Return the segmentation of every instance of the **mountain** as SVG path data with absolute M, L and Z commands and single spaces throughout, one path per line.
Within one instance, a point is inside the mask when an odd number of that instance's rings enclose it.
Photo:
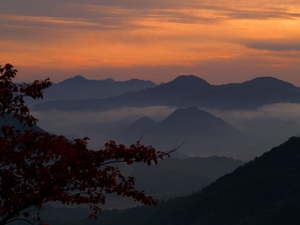
M 191 75 L 186 76 L 180 76 L 170 82 L 138 91 L 125 93 L 118 96 L 101 99 L 94 93 L 92 95 L 93 86 L 87 82 L 86 85 L 91 90 L 80 89 L 75 85 L 73 90 L 67 91 L 71 97 L 73 92 L 77 93 L 76 100 L 71 101 L 63 100 L 37 104 L 33 109 L 39 111 L 55 109 L 69 111 L 74 110 L 78 111 L 87 110 L 105 110 L 126 107 L 167 106 L 184 107 L 193 106 L 223 109 L 255 109 L 267 104 L 282 103 L 288 102 L 291 103 L 300 103 L 300 89 L 291 84 L 272 77 L 262 77 L 241 83 L 221 85 L 211 85 L 204 80 L 198 77 Z M 108 79 L 107 83 L 115 83 Z M 57 92 L 55 87 L 52 92 Z M 111 90 L 104 89 L 107 93 Z M 81 95 L 85 96 L 83 101 Z M 66 89 L 62 89 L 66 94 Z M 114 89 L 107 85 L 108 88 Z
M 80 111 L 81 110 L 102 110 L 113 109 L 121 107 L 141 107 L 148 106 L 167 105 L 171 103 L 179 100 L 196 92 L 200 90 L 210 90 L 213 86 L 209 84 L 204 80 L 198 77 L 191 75 L 186 76 L 180 76 L 170 82 L 153 87 L 138 91 L 126 93 L 119 96 L 102 99 L 96 99 L 91 95 L 89 100 L 76 100 L 70 101 L 64 100 L 41 103 L 36 105 L 33 109 L 38 111 L 42 111 L 54 109 L 61 110 L 69 111 L 74 110 Z
M 102 80 L 89 80 L 79 75 L 72 78 L 70 78 L 56 84 L 52 82 L 52 86 L 44 92 L 44 99 L 39 103 L 43 102 L 61 100 L 74 100 L 95 99 L 99 99 L 108 98 L 113 96 L 117 96 L 125 93 L 130 92 L 138 91 L 149 88 L 156 87 L 157 85 L 151 81 L 140 80 L 138 79 L 133 79 L 125 81 L 115 81 L 111 78 Z M 29 100 L 30 105 L 36 104 L 36 101 Z
M 211 90 L 207 91 L 200 91 L 171 104 L 171 105 L 179 107 L 185 107 L 190 105 L 194 105 L 199 107 L 203 107 L 223 109 L 255 109 L 264 105 L 270 104 L 281 103 L 300 103 L 300 89 L 291 84 L 277 79 L 272 77 L 260 77 L 243 83 L 237 84 L 233 84 L 221 85 Z
M 128 126 L 124 129 L 124 133 L 127 134 L 135 135 L 139 135 L 143 134 L 146 130 L 150 129 L 159 124 L 150 118 L 146 116 L 137 120 L 133 123 Z
M 111 134 L 111 138 L 120 143 L 129 144 L 141 139 L 144 144 L 153 146 L 157 149 L 171 150 L 171 149 L 179 147 L 178 152 L 190 156 L 209 157 L 207 156 L 219 155 L 246 160 L 260 154 L 262 150 L 254 148 L 256 147 L 258 142 L 249 137 L 244 135 L 237 129 L 222 119 L 196 107 L 189 107 L 185 108 L 181 108 L 176 110 L 160 122 L 156 122 L 147 117 L 142 118 L 136 121 L 124 129 L 119 129 L 119 133 Z
M 181 108 L 176 110 L 161 122 L 155 127 L 148 131 L 148 133 L 163 135 L 196 136 L 207 136 L 214 137 L 228 135 L 238 135 L 240 134 L 238 130 L 221 119 L 203 110 L 191 106 L 187 108 Z
M 176 110 L 160 122 L 154 122 L 151 118 L 147 117 L 143 117 L 139 119 L 130 125 L 125 128 L 124 132 L 121 133 L 122 136 L 126 136 L 126 134 L 137 134 L 145 136 L 150 135 L 176 135 L 185 137 L 186 136 L 209 136 L 213 137 L 231 135 L 239 135 L 240 133 L 238 130 L 223 120 L 207 112 L 196 107 L 191 106 L 186 108 L 180 108 Z
M 120 211 L 112 211 L 104 212 L 99 219 L 98 223 L 109 225 L 121 224 L 128 225 L 146 225 L 151 224 L 164 225 L 168 224 L 177 225 L 192 225 L 196 224 L 203 225 L 263 225 L 274 224 L 278 225 L 295 224 L 300 224 L 300 216 L 299 212 L 300 204 L 300 137 L 292 137 L 284 143 L 243 166 L 239 167 L 233 172 L 222 177 L 202 190 L 187 197 L 176 198 L 160 204 L 156 207 L 141 207 Z

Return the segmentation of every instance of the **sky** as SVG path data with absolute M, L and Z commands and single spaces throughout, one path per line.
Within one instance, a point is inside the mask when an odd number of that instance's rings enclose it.
M 84 1 L 74 0 L 12 0 L 8 1 L 0 0 L 1 5 L 0 24 L 0 66 L 10 62 L 19 71 L 17 79 L 21 81 L 31 81 L 49 77 L 55 83 L 80 74 L 88 79 L 101 79 L 112 78 L 116 80 L 125 80 L 136 78 L 153 81 L 157 83 L 169 81 L 180 75 L 192 74 L 200 77 L 212 84 L 220 84 L 241 82 L 262 76 L 272 76 L 293 83 L 300 88 L 300 0 L 262 0 L 258 1 L 234 0 L 151 0 L 147 1 L 137 0 L 88 0 Z

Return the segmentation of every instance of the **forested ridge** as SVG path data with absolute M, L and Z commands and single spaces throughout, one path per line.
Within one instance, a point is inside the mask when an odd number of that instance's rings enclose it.
M 96 224 L 101 224 L 112 225 L 121 223 L 125 225 L 155 224 L 160 225 L 192 225 L 196 224 L 207 225 L 221 225 L 272 224 L 299 224 L 300 220 L 299 208 L 300 204 L 300 137 L 291 137 L 289 140 L 277 147 L 248 163 L 240 167 L 233 172 L 218 179 L 217 181 L 198 192 L 186 197 L 178 197 L 162 203 L 155 207 L 138 207 L 131 209 L 120 211 L 115 210 L 103 212 Z

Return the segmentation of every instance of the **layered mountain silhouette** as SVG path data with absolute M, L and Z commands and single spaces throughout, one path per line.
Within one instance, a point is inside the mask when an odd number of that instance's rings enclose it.
M 72 78 L 70 78 L 56 84 L 53 82 L 51 87 L 45 91 L 44 95 L 44 99 L 39 101 L 40 102 L 52 101 L 65 100 L 73 100 L 96 99 L 101 99 L 121 95 L 128 92 L 139 91 L 148 88 L 156 87 L 157 85 L 151 81 L 140 80 L 138 79 L 133 79 L 125 81 L 115 81 L 110 78 L 102 80 L 89 80 L 79 75 Z M 30 105 L 36 104 L 36 101 L 28 100 Z
M 136 121 L 125 129 L 125 133 L 137 133 L 140 135 L 176 135 L 185 137 L 186 136 L 191 136 L 195 135 L 198 137 L 200 136 L 213 137 L 225 135 L 239 135 L 240 133 L 238 130 L 223 120 L 203 110 L 201 110 L 196 107 L 190 107 L 186 108 L 180 108 L 176 110 L 159 123 L 154 121 L 148 117 L 144 117 Z
M 149 132 L 155 134 L 172 135 L 187 136 L 196 135 L 197 137 L 202 136 L 214 136 L 239 135 L 240 133 L 237 129 L 227 123 L 223 120 L 203 110 L 201 110 L 195 107 L 190 107 L 186 108 L 182 108 L 178 109 L 171 114 L 161 122 L 159 123 L 157 127 L 151 129 Z
M 104 110 L 117 108 L 122 107 L 141 107 L 150 106 L 167 105 L 179 100 L 194 93 L 200 89 L 206 90 L 211 88 L 212 86 L 202 79 L 192 75 L 187 76 L 180 76 L 172 81 L 152 88 L 148 88 L 140 91 L 126 93 L 119 96 L 102 99 L 96 99 L 92 96 L 90 100 L 76 100 L 72 101 L 62 100 L 48 102 L 37 104 L 33 109 L 38 111 L 49 110 L 54 110 L 52 109 L 70 111 L 74 110 L 78 111 L 83 110 Z
M 299 210 L 300 206 L 300 137 L 292 137 L 286 142 L 248 163 L 238 168 L 233 172 L 220 178 L 215 182 L 198 192 L 188 197 L 176 198 L 160 204 L 156 207 L 149 208 L 145 207 L 140 207 L 122 211 L 116 211 L 106 212 L 101 215 L 99 223 L 110 225 L 122 224 L 127 225 L 146 225 L 151 224 L 163 225 L 167 224 L 178 225 L 191 225 L 195 224 L 204 225 L 251 225 L 256 224 L 260 225 L 273 224 L 281 225 L 292 224 L 299 224 L 300 220 Z M 144 215 L 138 217 L 135 215 Z
M 247 136 L 243 135 L 240 131 L 220 118 L 196 107 L 188 107 L 186 108 L 180 108 L 176 110 L 160 122 L 156 122 L 148 117 L 143 117 L 129 125 L 114 136 L 112 133 L 112 138 L 120 143 L 130 144 L 140 139 L 142 139 L 143 144 L 148 144 L 160 149 L 170 149 L 175 148 L 183 144 L 178 150 L 181 153 L 191 156 L 200 156 L 204 157 L 214 155 L 220 155 L 237 158 L 243 155 L 244 158 L 253 157 L 258 154 L 259 154 L 252 144 L 253 140 Z
M 255 109 L 264 105 L 278 103 L 300 103 L 300 89 L 289 83 L 270 77 L 260 77 L 243 83 L 237 84 L 230 84 L 218 86 L 218 87 L 208 91 L 200 91 L 184 98 L 172 104 L 172 105 L 181 107 L 186 106 L 193 105 L 212 108 L 225 109 Z
M 166 106 L 186 107 L 193 106 L 222 109 L 255 109 L 266 104 L 283 103 L 300 103 L 300 89 L 291 84 L 272 77 L 262 77 L 241 83 L 221 85 L 211 85 L 201 78 L 191 75 L 186 76 L 180 76 L 170 82 L 156 86 L 150 87 L 143 86 L 143 90 L 135 91 L 122 94 L 118 96 L 100 99 L 93 88 L 88 91 L 72 84 L 72 82 L 64 81 L 69 83 L 70 87 L 68 95 L 72 96 L 71 89 L 76 90 L 77 94 L 76 100 L 70 100 L 70 98 L 64 98 L 68 100 L 51 101 L 38 104 L 32 109 L 40 111 L 57 109 L 60 110 L 70 111 L 74 110 L 78 111 L 83 110 L 104 110 L 125 107 Z M 110 87 L 110 91 L 104 91 L 115 93 L 114 88 Z M 51 100 L 51 93 L 45 97 Z M 84 101 L 80 96 L 80 92 L 84 97 Z M 111 80 L 106 80 L 106 82 L 111 83 Z M 90 87 L 88 81 L 86 87 Z M 85 79 L 81 77 L 76 79 L 81 79 Z

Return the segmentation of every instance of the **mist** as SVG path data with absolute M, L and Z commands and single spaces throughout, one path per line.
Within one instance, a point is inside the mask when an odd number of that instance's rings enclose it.
M 154 106 L 156 107 L 133 108 L 129 107 L 105 111 L 92 111 L 72 112 L 58 111 L 56 110 L 44 112 L 33 111 L 33 115 L 39 119 L 38 126 L 39 126 L 46 131 L 59 135 L 64 135 L 71 139 L 89 137 L 90 139 L 89 143 L 94 147 L 102 147 L 109 140 L 115 137 L 115 133 L 142 117 L 147 116 L 155 121 L 159 122 L 176 110 L 176 108 L 161 106 Z
M 300 104 L 282 103 L 278 104 L 265 105 L 261 107 L 254 111 L 228 111 L 206 110 L 211 113 L 223 119 L 227 122 L 239 129 L 242 132 L 249 135 L 252 135 L 260 139 L 265 141 L 270 147 L 276 146 L 285 141 L 292 136 L 298 136 L 300 133 Z
M 114 110 L 97 112 L 86 111 L 82 112 L 66 112 L 60 111 L 32 112 L 39 120 L 38 124 L 42 129 L 55 134 L 61 134 L 71 139 L 87 137 L 90 137 L 89 145 L 94 149 L 103 148 L 104 144 L 111 139 L 115 140 L 119 132 L 138 119 L 142 117 L 147 116 L 157 122 L 161 121 L 177 109 L 175 108 L 160 106 L 155 107 L 135 108 L 123 108 Z M 259 149 L 255 154 L 260 154 L 282 143 L 292 136 L 298 136 L 300 133 L 300 104 L 282 104 L 267 105 L 252 111 L 229 111 L 206 109 L 202 109 L 224 120 L 228 123 L 235 127 L 244 134 L 255 138 L 258 143 L 251 143 Z M 161 146 L 173 146 L 179 143 L 170 143 L 174 140 L 161 138 L 170 144 Z M 198 156 L 194 152 L 192 156 Z M 254 153 L 248 157 L 254 157 Z M 243 158 L 240 154 L 237 158 Z

